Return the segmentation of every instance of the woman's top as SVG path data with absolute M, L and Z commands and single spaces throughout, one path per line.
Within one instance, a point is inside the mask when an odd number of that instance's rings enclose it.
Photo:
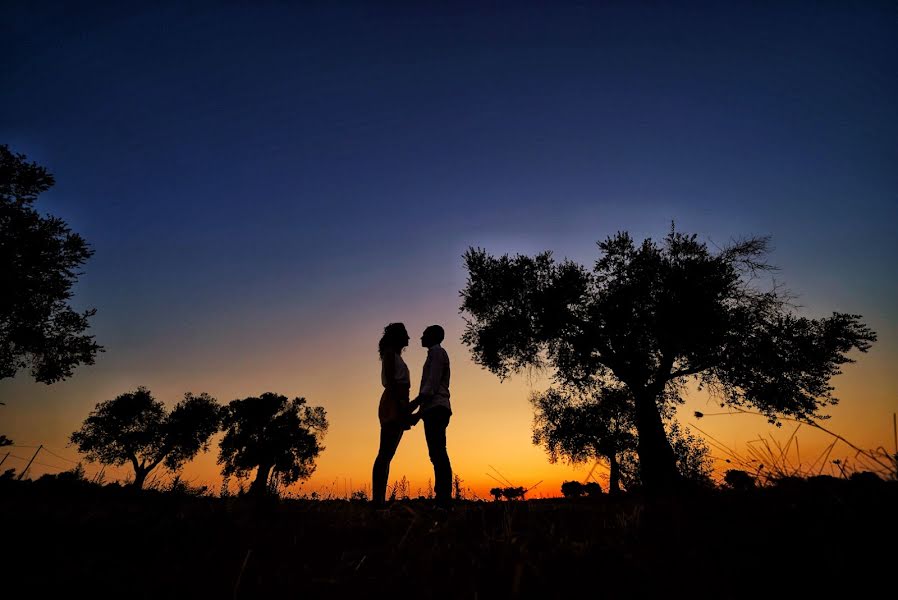
M 400 423 L 405 430 L 410 427 L 407 421 L 409 400 L 410 378 L 409 369 L 400 355 L 396 353 L 388 360 L 382 361 L 381 378 L 384 389 L 378 408 L 378 415 L 381 425 L 393 426 Z M 388 373 L 388 365 L 391 361 L 393 365 L 393 373 Z M 393 385 L 388 387 L 392 376 Z
M 410 374 L 407 366 L 400 354 L 397 353 L 393 355 L 394 361 L 394 372 L 392 376 L 393 381 L 399 385 L 402 386 L 410 387 Z M 381 376 L 382 384 L 385 388 L 389 382 L 387 371 L 387 360 L 382 363 Z

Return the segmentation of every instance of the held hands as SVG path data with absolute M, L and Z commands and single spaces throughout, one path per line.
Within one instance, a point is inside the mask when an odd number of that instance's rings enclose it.
M 413 400 L 408 403 L 408 415 L 407 420 L 408 428 L 415 426 L 422 418 L 423 411 L 419 409 L 423 398 L 419 395 Z M 417 409 L 417 412 L 412 412 Z
M 411 413 L 417 408 L 419 408 L 420 404 L 420 397 L 418 397 L 409 404 L 408 424 L 411 427 L 415 426 L 421 420 L 423 411 L 419 409 L 417 412 Z

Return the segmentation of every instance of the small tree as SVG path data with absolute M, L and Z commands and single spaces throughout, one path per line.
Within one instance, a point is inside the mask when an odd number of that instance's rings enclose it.
M 756 478 L 743 470 L 731 469 L 725 472 L 724 479 L 725 484 L 731 489 L 741 491 L 746 491 L 754 489 L 756 486 Z
M 680 482 L 675 457 L 662 420 L 665 392 L 693 378 L 716 394 L 723 405 L 754 406 L 776 424 L 780 415 L 802 420 L 821 418 L 820 409 L 836 403 L 830 382 L 853 349 L 865 352 L 877 336 L 857 315 L 838 313 L 826 318 L 811 319 L 794 315 L 786 298 L 776 289 L 759 289 L 754 275 L 770 268 L 763 260 L 769 246 L 765 238 L 749 238 L 713 252 L 695 236 L 672 231 L 660 245 L 648 239 L 638 246 L 627 233 L 619 233 L 598 244 L 601 255 L 591 271 L 569 260 L 556 264 L 550 252 L 494 258 L 481 249 L 470 249 L 463 255 L 469 278 L 461 293 L 467 325 L 462 341 L 470 347 L 476 362 L 503 378 L 528 366 L 548 364 L 559 385 L 626 386 L 633 399 L 631 415 L 638 433 L 637 447 L 641 479 L 649 491 L 668 491 Z
M 561 486 L 561 493 L 566 498 L 579 498 L 585 493 L 583 484 L 578 481 L 564 481 Z
M 28 368 L 36 381 L 50 384 L 71 376 L 75 367 L 81 364 L 93 365 L 96 354 L 103 350 L 86 331 L 94 309 L 78 313 L 68 305 L 80 268 L 93 253 L 83 238 L 70 230 L 63 220 L 52 216 L 42 217 L 32 206 L 37 197 L 54 185 L 54 177 L 43 167 L 27 161 L 25 155 L 12 153 L 6 145 L 0 145 L 0 287 L 3 291 L 0 295 L 0 379 L 12 377 L 21 369 Z
M 265 393 L 260 396 L 234 400 L 228 404 L 223 421 L 225 433 L 221 442 L 218 463 L 223 465 L 222 472 L 224 476 L 249 477 L 252 470 L 257 470 L 249 491 L 253 495 L 264 495 L 268 487 L 269 476 L 274 473 L 285 486 L 310 477 L 315 469 L 315 460 L 324 449 L 321 442 L 328 429 L 325 408 L 306 406 L 306 399 L 298 397 L 288 401 L 286 396 L 273 393 Z
M 523 500 L 527 491 L 526 489 L 520 486 L 515 487 L 507 487 L 502 489 L 502 495 L 508 500 Z
M 673 453 L 678 474 L 687 483 L 700 487 L 713 487 L 713 481 L 711 477 L 713 470 L 713 460 L 710 453 L 710 449 L 704 439 L 696 435 L 688 428 L 683 428 L 678 422 L 671 420 L 665 428 Z
M 624 387 L 619 386 L 615 388 L 608 387 L 585 391 L 551 388 L 545 392 L 532 395 L 531 402 L 534 408 L 533 433 L 533 443 L 544 447 L 552 464 L 562 459 L 572 464 L 581 464 L 598 460 L 606 460 L 610 467 L 609 491 L 614 495 L 620 492 L 620 468 L 619 461 L 624 453 L 636 451 L 636 434 L 632 416 L 632 398 Z
M 71 433 L 70 440 L 90 461 L 119 466 L 130 462 L 134 469 L 133 488 L 142 489 L 148 474 L 161 463 L 171 470 L 176 471 L 200 452 L 208 450 L 210 438 L 220 429 L 221 408 L 214 398 L 205 393 L 194 395 L 188 392 L 169 414 L 161 402 L 155 400 L 148 389 L 140 386 L 136 391 L 123 394 L 110 401 L 99 403 L 77 432 Z
M 584 493 L 589 497 L 598 497 L 602 495 L 603 491 L 600 485 L 596 482 L 587 482 L 583 487 Z

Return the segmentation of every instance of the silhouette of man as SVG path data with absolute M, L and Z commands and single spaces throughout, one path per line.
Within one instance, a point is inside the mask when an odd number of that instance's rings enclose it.
M 434 489 L 437 506 L 447 507 L 451 500 L 452 475 L 451 466 L 446 446 L 446 432 L 452 412 L 450 402 L 449 384 L 450 380 L 450 364 L 448 354 L 440 345 L 444 338 L 444 329 L 438 325 L 431 325 L 425 329 L 421 338 L 421 345 L 428 349 L 427 356 L 423 369 L 419 394 L 410 404 L 411 409 L 420 408 L 414 415 L 415 421 L 423 420 L 429 456 L 434 468 Z

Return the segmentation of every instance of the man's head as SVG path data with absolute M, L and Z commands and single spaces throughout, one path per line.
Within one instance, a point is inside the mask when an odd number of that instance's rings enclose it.
M 445 336 L 443 328 L 438 325 L 431 325 L 425 329 L 421 337 L 421 343 L 423 347 L 430 347 L 442 342 Z

